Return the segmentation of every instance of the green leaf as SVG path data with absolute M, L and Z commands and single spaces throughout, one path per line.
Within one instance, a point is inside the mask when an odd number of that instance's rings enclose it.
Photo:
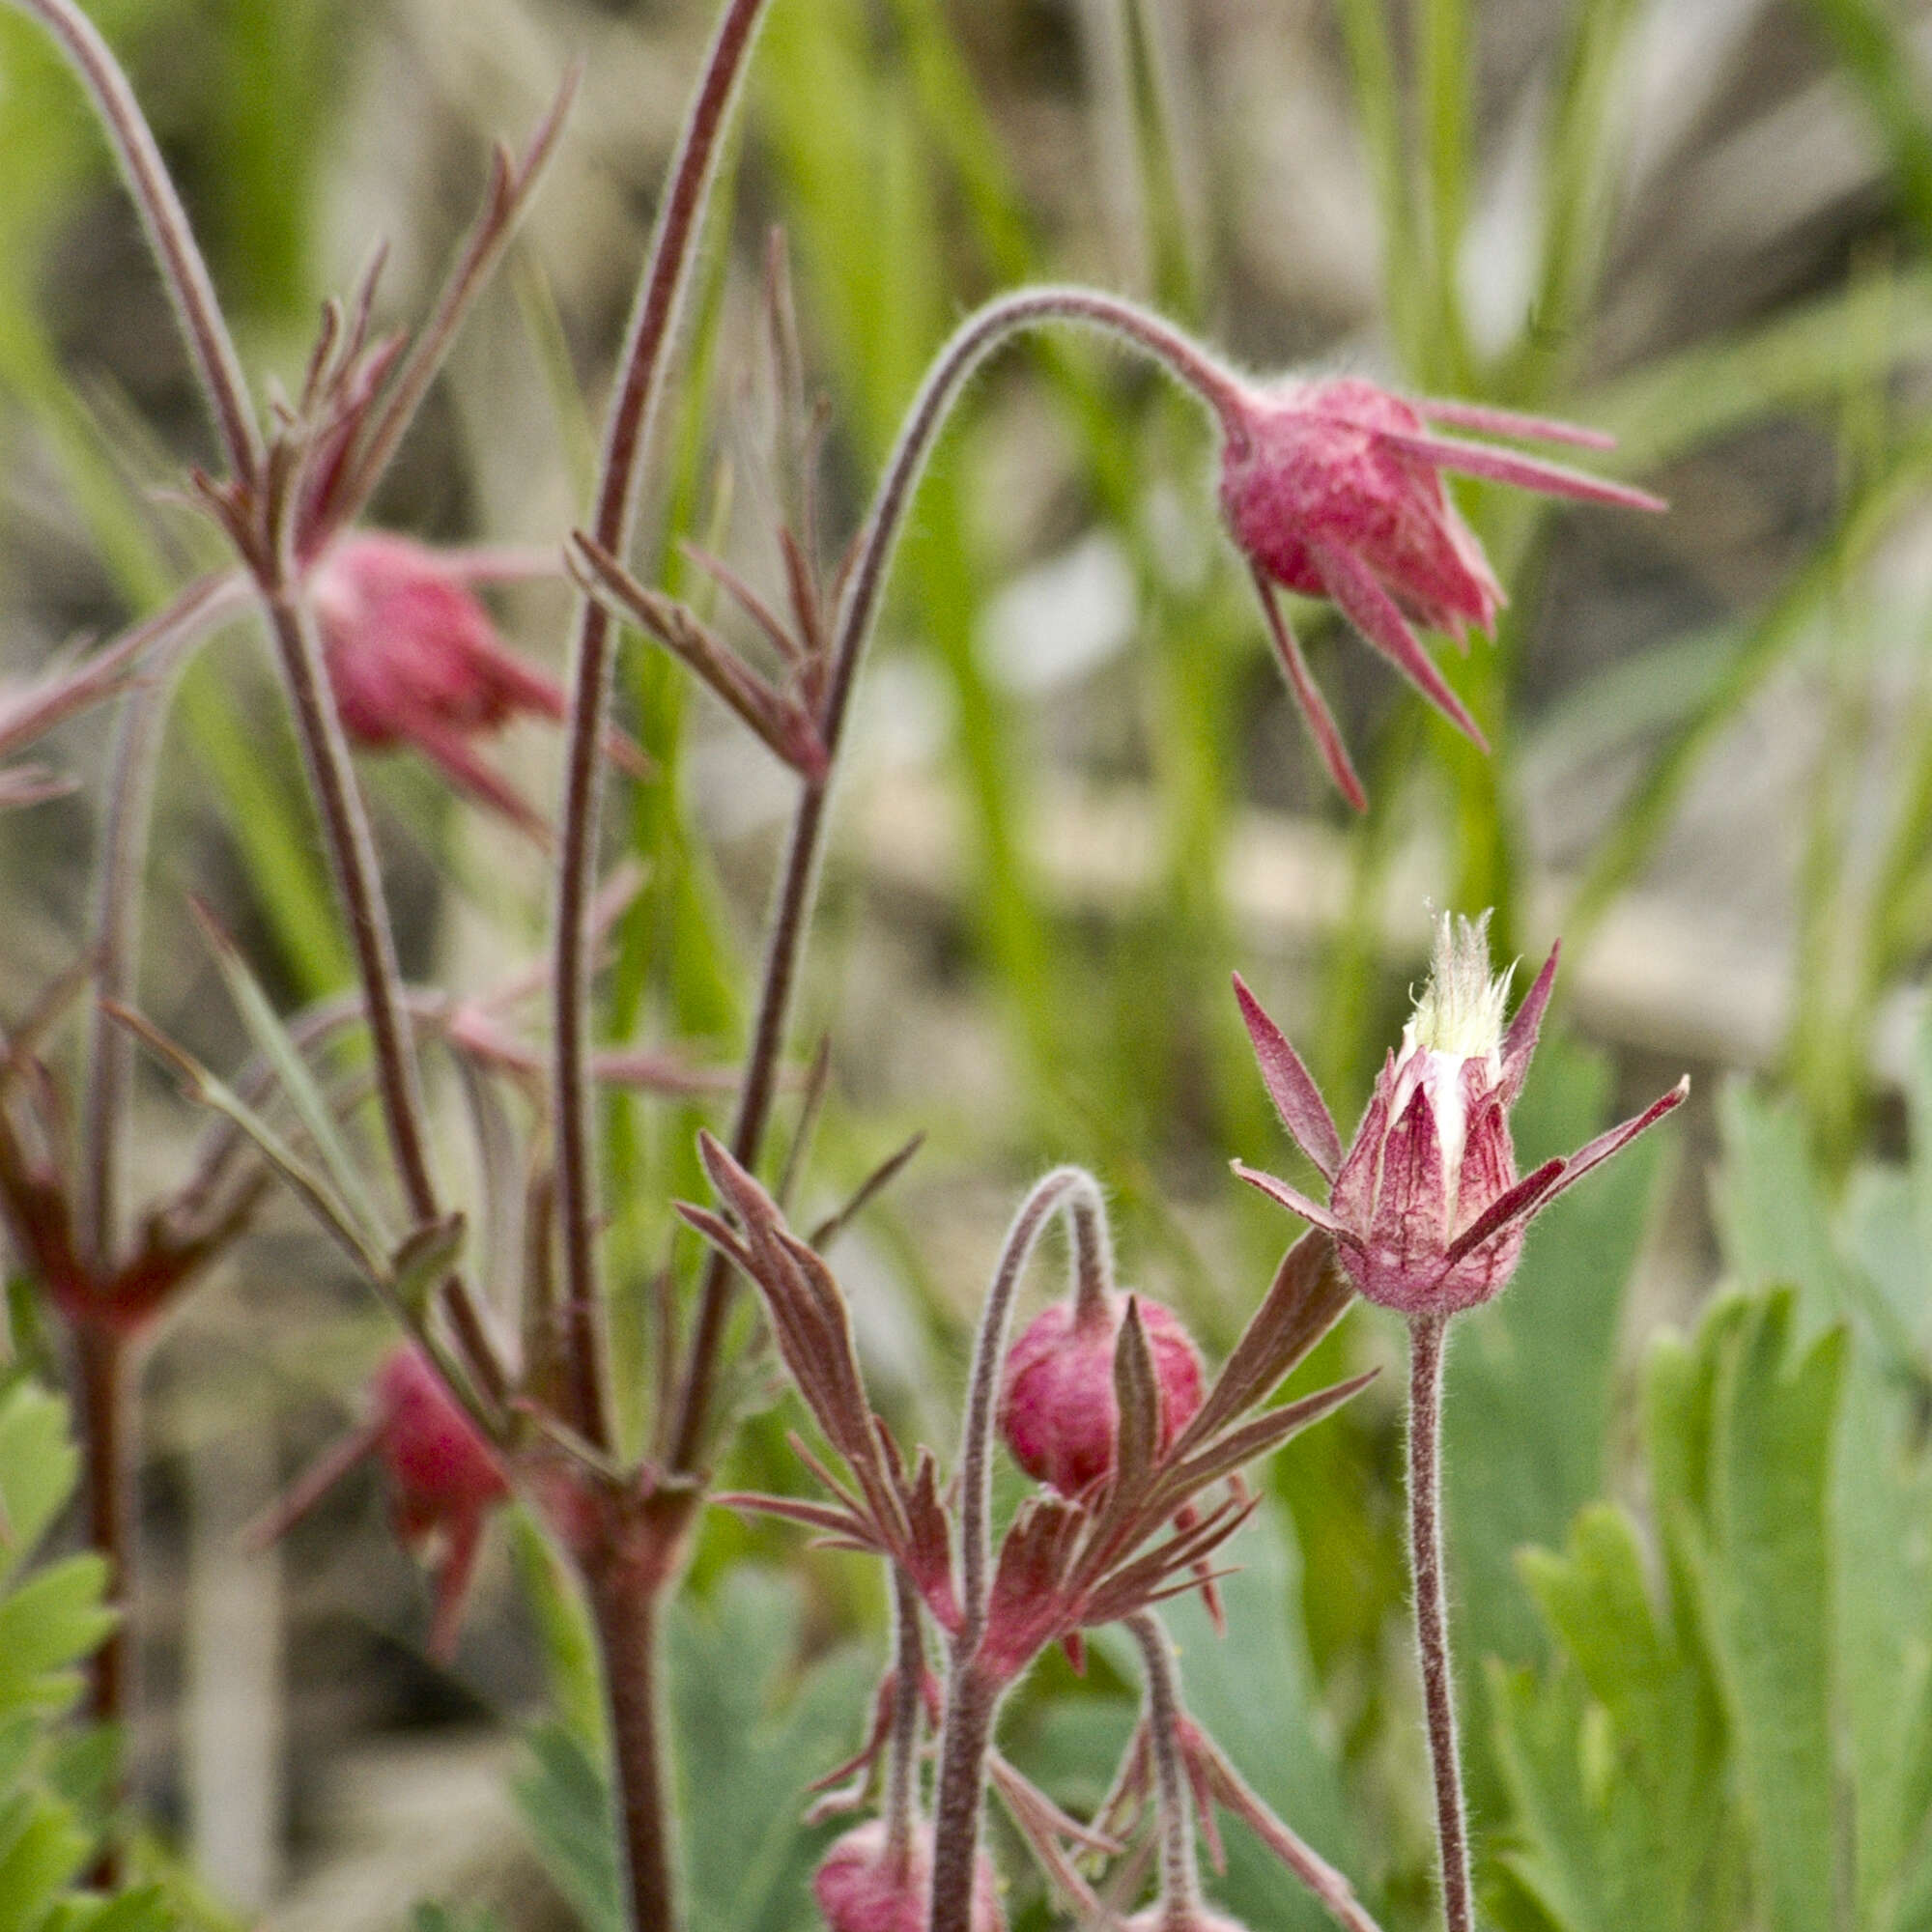
M 64 1701 L 71 1689 L 70 1680 L 47 1675 L 92 1653 L 115 1626 L 115 1613 L 102 1607 L 107 1573 L 104 1558 L 86 1552 L 43 1569 L 0 1604 L 0 1712 L 27 1701 Z
M 1832 1683 L 1833 1551 L 1828 1501 L 1846 1346 L 1845 1330 L 1833 1330 L 1794 1359 L 1795 1300 L 1779 1293 L 1719 1330 L 1712 1415 L 1706 1552 L 1711 1637 L 1734 1734 L 1742 1802 L 1749 1829 L 1759 1906 L 1772 1932 L 1812 1932 L 1833 1922 L 1837 1890 Z
M 582 1742 L 558 1724 L 534 1728 L 527 1740 L 535 1761 L 532 1770 L 516 1781 L 515 1794 L 547 1869 L 577 1913 L 584 1932 L 627 1932 L 614 1811 L 603 1770 L 593 1762 Z
M 690 1922 L 718 1932 L 804 1932 L 817 1923 L 809 1891 L 810 1874 L 830 1833 L 801 1825 L 808 1780 L 847 1754 L 875 1672 L 866 1660 L 847 1650 L 797 1670 L 803 1611 L 793 1583 L 764 1573 L 742 1569 L 724 1577 L 710 1605 L 680 1601 L 668 1619 L 667 1652 L 684 1898 Z M 554 1723 L 531 1733 L 535 1767 L 516 1787 L 519 1800 L 547 1865 L 590 1932 L 626 1932 L 613 1813 L 605 1773 L 575 1735 Z
M 379 1248 L 388 1245 L 375 1195 L 342 1137 L 332 1108 L 306 1061 L 231 937 L 208 914 L 200 922 L 205 940 L 255 1050 L 267 1061 L 321 1160 L 339 1199 Z
M 1517 1577 L 1516 1555 L 1525 1545 L 1555 1545 L 1577 1509 L 1600 1493 L 1624 1298 L 1666 1142 L 1655 1136 L 1639 1142 L 1537 1217 L 1517 1278 L 1495 1302 L 1456 1323 L 1444 1420 L 1447 1508 L 1458 1602 L 1460 1640 L 1465 1654 L 1528 1663 L 1544 1654 L 1537 1617 Z M 1517 1113 L 1515 1127 L 1523 1171 L 1550 1155 L 1571 1153 L 1608 1123 L 1611 1082 L 1606 1062 L 1555 1041 L 1541 1048 Z
M 90 1839 L 59 1806 L 44 1804 L 34 1807 L 29 1817 L 0 1844 L 0 1927 L 34 1928 L 47 1913 L 59 1891 L 79 1872 L 93 1847 Z
M 810 1872 L 831 1833 L 802 1827 L 806 1783 L 848 1753 L 876 1674 L 873 1664 L 850 1649 L 798 1671 L 803 1608 L 793 1580 L 745 1568 L 725 1577 L 709 1604 L 683 1603 L 668 1628 L 670 1703 L 675 1721 L 687 1906 L 691 1922 L 723 1932 L 800 1932 L 818 1923 L 808 1890 Z
M 1692 1932 L 1707 1921 L 1704 1908 L 1720 1883 L 1724 1800 L 1722 1718 L 1707 1662 L 1672 1618 L 1659 1616 L 1650 1602 L 1635 1527 L 1624 1512 L 1600 1504 L 1579 1515 L 1563 1556 L 1530 1550 L 1520 1560 L 1525 1580 L 1572 1662 L 1551 1691 L 1561 1719 L 1535 1710 L 1533 1682 L 1525 1673 L 1493 1674 L 1491 1685 L 1508 1700 L 1498 1711 L 1499 1751 L 1515 1805 L 1566 1816 L 1564 1830 L 1548 1838 L 1565 1869 L 1581 1864 L 1594 1875 L 1591 1885 L 1565 1884 L 1565 1924 Z M 1568 1793 L 1552 1784 L 1548 1775 L 1553 1753 L 1577 1752 Z M 1518 1877 L 1542 1896 L 1553 1883 L 1529 1860 Z
M 32 1551 L 74 1490 L 79 1472 L 79 1454 L 68 1438 L 66 1406 L 57 1398 L 23 1377 L 0 1390 L 0 1586 Z

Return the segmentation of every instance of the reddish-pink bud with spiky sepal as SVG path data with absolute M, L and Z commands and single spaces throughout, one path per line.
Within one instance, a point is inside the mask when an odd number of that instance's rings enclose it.
M 338 711 L 349 737 L 371 750 L 412 745 L 434 760 L 457 787 L 541 838 L 549 835 L 541 814 L 478 755 L 474 743 L 525 712 L 562 722 L 568 705 L 561 688 L 507 647 L 463 571 L 431 548 L 396 534 L 357 530 L 329 547 L 310 575 L 309 584 Z M 649 769 L 637 748 L 616 732 L 606 743 L 610 755 L 636 775 Z
M 1510 975 L 1490 976 L 1486 921 L 1453 920 L 1446 914 L 1438 921 L 1432 976 L 1397 1053 L 1388 1056 L 1353 1142 L 1344 1155 L 1325 1103 L 1293 1049 L 1236 978 L 1236 990 L 1266 1083 L 1289 1133 L 1332 1184 L 1326 1208 L 1275 1178 L 1235 1163 L 1237 1175 L 1334 1237 L 1342 1267 L 1364 1297 L 1412 1316 L 1452 1314 L 1490 1299 L 1506 1285 L 1520 1258 L 1528 1220 L 1550 1200 L 1680 1104 L 1689 1093 L 1688 1077 L 1638 1114 L 1566 1158 L 1554 1158 L 1519 1179 L 1508 1118 L 1522 1086 L 1555 976 L 1555 948 L 1507 1028 L 1502 1023 Z
M 302 1519 L 350 1469 L 373 1455 L 384 1465 L 388 1481 L 391 1522 L 399 1541 L 432 1567 L 434 1606 L 429 1650 L 440 1661 L 452 1655 L 470 1580 L 490 1514 L 512 1493 L 497 1456 L 416 1344 L 398 1347 L 380 1366 L 372 1381 L 367 1417 L 354 1432 L 331 1444 L 250 1533 L 250 1542 L 259 1545 L 278 1537 Z
M 929 1905 L 933 1837 L 931 1825 L 915 1821 L 898 1862 L 890 1858 L 886 1822 L 876 1818 L 837 1838 L 821 1862 L 813 1881 L 813 1892 L 830 1932 L 924 1932 Z M 983 1851 L 976 1858 L 970 1932 L 1005 1932 L 1006 1919 L 999 1898 L 995 1869 Z
M 397 1349 L 382 1365 L 375 1379 L 376 1451 L 389 1478 L 391 1520 L 399 1540 L 431 1562 L 434 1575 L 434 1606 L 430 1654 L 444 1659 L 453 1652 L 466 1598 L 489 1516 L 511 1492 L 496 1454 L 419 1349 L 412 1344 Z
M 1007 1357 L 1000 1410 L 1000 1433 L 1026 1473 L 1071 1497 L 1087 1492 L 1113 1471 L 1119 1422 L 1114 1368 L 1117 1341 L 1130 1297 L 1111 1290 L 1083 1303 L 1079 1297 L 1054 1304 L 1037 1316 L 1014 1342 Z M 1135 1295 L 1161 1401 L 1158 1453 L 1164 1452 L 1200 1407 L 1204 1390 L 1200 1355 L 1179 1318 L 1161 1302 Z
M 1234 387 L 1220 403 L 1224 431 L 1219 495 L 1231 532 L 1253 569 L 1284 669 L 1337 786 L 1360 809 L 1365 798 L 1337 729 L 1269 586 L 1333 600 L 1372 645 L 1388 657 L 1451 722 L 1485 749 L 1483 733 L 1409 628 L 1415 622 L 1465 640 L 1471 627 L 1491 635 L 1505 597 L 1479 544 L 1447 497 L 1441 474 L 1455 471 L 1554 495 L 1639 509 L 1664 508 L 1659 498 L 1538 458 L 1438 435 L 1431 425 L 1601 449 L 1612 440 L 1574 425 L 1453 403 L 1405 399 L 1359 378 Z

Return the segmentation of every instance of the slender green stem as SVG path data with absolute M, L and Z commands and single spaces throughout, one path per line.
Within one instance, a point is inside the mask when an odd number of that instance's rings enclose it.
M 1420 1316 L 1412 1319 L 1408 1433 L 1408 1504 L 1417 1645 L 1431 1754 L 1437 1828 L 1441 1895 L 1446 1932 L 1473 1932 L 1474 1919 L 1465 1813 L 1461 1779 L 1443 1571 L 1439 1462 L 1441 1404 L 1447 1316 Z

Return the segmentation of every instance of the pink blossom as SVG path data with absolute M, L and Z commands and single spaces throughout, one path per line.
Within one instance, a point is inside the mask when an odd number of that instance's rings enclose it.
M 1072 1497 L 1088 1492 L 1113 1471 L 1118 1426 L 1113 1358 L 1128 1297 L 1111 1291 L 1083 1312 L 1077 1301 L 1057 1302 L 1038 1315 L 1014 1342 L 1007 1357 L 1000 1411 L 1000 1433 L 1027 1474 Z M 1163 1455 L 1202 1405 L 1203 1378 L 1200 1355 L 1179 1318 L 1161 1302 L 1136 1296 L 1155 1377 L 1161 1413 L 1157 1453 Z
M 520 713 L 532 713 L 562 722 L 568 704 L 561 687 L 508 649 L 463 574 L 438 553 L 405 536 L 360 530 L 341 538 L 326 552 L 308 580 L 339 715 L 350 737 L 370 750 L 410 744 L 433 759 L 457 787 L 542 838 L 549 830 L 536 809 L 478 756 L 473 740 L 496 732 Z M 634 744 L 613 732 L 606 747 L 612 759 L 639 775 L 648 769 Z
M 821 1863 L 813 1880 L 813 1891 L 830 1932 L 925 1932 L 933 1845 L 932 1826 L 923 1822 L 913 1824 L 902 1861 L 895 1870 L 888 1857 L 886 1821 L 874 1819 L 836 1839 Z M 1005 1932 L 1006 1918 L 999 1900 L 995 1870 L 983 1851 L 976 1858 L 970 1932 Z
M 1502 1019 L 1510 975 L 1490 976 L 1486 918 L 1473 922 L 1443 916 L 1438 923 L 1432 978 L 1405 1032 L 1401 1051 L 1388 1056 L 1352 1144 L 1345 1155 L 1324 1100 L 1293 1047 L 1236 977 L 1236 991 L 1270 1094 L 1291 1136 L 1332 1184 L 1326 1208 L 1277 1179 L 1235 1163 L 1239 1176 L 1333 1237 L 1344 1270 L 1364 1297 L 1409 1314 L 1450 1314 L 1490 1299 L 1503 1288 L 1518 1264 L 1528 1220 L 1558 1194 L 1681 1103 L 1690 1091 L 1688 1077 L 1643 1111 L 1566 1158 L 1554 1158 L 1519 1179 L 1508 1117 L 1520 1091 L 1554 980 L 1555 948 L 1506 1030 Z
M 440 1661 L 453 1654 L 465 1602 L 489 1517 L 510 1494 L 509 1485 L 493 1449 L 446 1388 L 437 1371 L 416 1344 L 400 1345 L 380 1366 L 372 1381 L 368 1415 L 358 1428 L 327 1449 L 250 1536 L 258 1544 L 279 1536 L 309 1512 L 347 1471 L 373 1454 L 388 1477 L 391 1522 L 398 1540 L 432 1566 L 434 1605 L 429 1650 Z
M 1437 435 L 1430 425 L 1605 449 L 1612 440 L 1573 425 L 1451 403 L 1406 400 L 1358 378 L 1234 387 L 1221 406 L 1225 431 L 1219 495 L 1232 534 L 1251 565 L 1285 672 L 1336 784 L 1359 810 L 1366 802 L 1335 724 L 1271 587 L 1333 599 L 1371 644 L 1387 656 L 1450 721 L 1485 750 L 1482 731 L 1418 641 L 1412 623 L 1445 632 L 1464 645 L 1471 627 L 1492 636 L 1496 614 L 1506 601 L 1480 545 L 1447 497 L 1441 472 L 1449 470 L 1555 495 L 1633 508 L 1662 510 L 1661 498 L 1539 459 Z

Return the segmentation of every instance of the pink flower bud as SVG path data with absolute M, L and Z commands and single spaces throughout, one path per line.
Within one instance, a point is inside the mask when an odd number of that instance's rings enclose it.
M 339 716 L 352 740 L 374 750 L 410 744 L 433 759 L 459 788 L 539 837 L 547 832 L 539 812 L 477 755 L 471 740 L 495 732 L 522 712 L 562 721 L 568 708 L 562 689 L 505 646 L 485 609 L 457 571 L 434 551 L 404 536 L 356 531 L 331 545 L 310 576 L 310 586 Z M 613 734 L 609 753 L 635 772 L 644 763 L 630 741 Z
M 886 1821 L 874 1819 L 838 1837 L 828 1851 L 813 1880 L 813 1891 L 830 1932 L 924 1932 L 928 1912 L 933 1837 L 929 1823 L 914 1824 L 902 1865 L 895 1872 L 888 1859 Z M 976 1860 L 971 1917 L 971 1932 L 1005 1932 L 1006 1920 L 999 1899 L 994 1866 L 982 1851 Z
M 1491 1298 L 1506 1284 L 1519 1262 L 1528 1220 L 1550 1200 L 1682 1102 L 1690 1090 L 1687 1078 L 1645 1110 L 1565 1159 L 1553 1159 L 1519 1179 L 1508 1118 L 1526 1074 L 1557 967 L 1555 948 L 1507 1029 L 1502 1021 L 1510 975 L 1490 976 L 1486 917 L 1474 923 L 1443 916 L 1438 922 L 1432 977 L 1396 1053 L 1388 1056 L 1351 1146 L 1343 1155 L 1325 1104 L 1293 1048 L 1237 979 L 1236 991 L 1269 1091 L 1291 1134 L 1332 1183 L 1326 1208 L 1274 1178 L 1236 1164 L 1236 1173 L 1293 1211 L 1333 1235 L 1342 1267 L 1364 1297 L 1410 1315 L 1454 1313 Z
M 440 1659 L 452 1653 L 468 1588 L 490 1513 L 511 1495 L 508 1484 L 491 1446 L 449 1394 L 438 1373 L 415 1345 L 398 1348 L 379 1369 L 374 1385 L 374 1447 L 389 1477 L 392 1524 L 401 1543 L 432 1561 L 435 1577 L 431 1653 Z
M 1493 434 L 1605 448 L 1611 440 L 1571 425 L 1449 403 L 1405 400 L 1360 378 L 1236 387 L 1222 407 L 1226 426 L 1219 493 L 1231 532 L 1255 573 L 1285 671 L 1337 785 L 1359 808 L 1365 800 L 1334 724 L 1268 585 L 1334 600 L 1372 645 L 1386 655 L 1451 722 L 1486 750 L 1482 732 L 1410 630 L 1415 622 L 1464 639 L 1471 627 L 1490 635 L 1505 599 L 1481 548 L 1444 492 L 1442 471 L 1459 471 L 1541 492 L 1634 508 L 1662 509 L 1660 498 L 1546 461 L 1435 435 L 1431 422 Z
M 1109 1474 L 1114 1466 L 1118 1415 L 1114 1384 L 1114 1353 L 1128 1296 L 1111 1291 L 1094 1301 L 1084 1319 L 1077 1300 L 1055 1303 L 1035 1319 L 1012 1345 L 1007 1359 L 1000 1416 L 1001 1433 L 1026 1473 L 1072 1497 L 1086 1492 Z M 1159 1301 L 1135 1296 L 1152 1360 L 1160 1400 L 1159 1448 L 1163 1453 L 1199 1408 L 1204 1395 L 1201 1357 L 1178 1316 Z

